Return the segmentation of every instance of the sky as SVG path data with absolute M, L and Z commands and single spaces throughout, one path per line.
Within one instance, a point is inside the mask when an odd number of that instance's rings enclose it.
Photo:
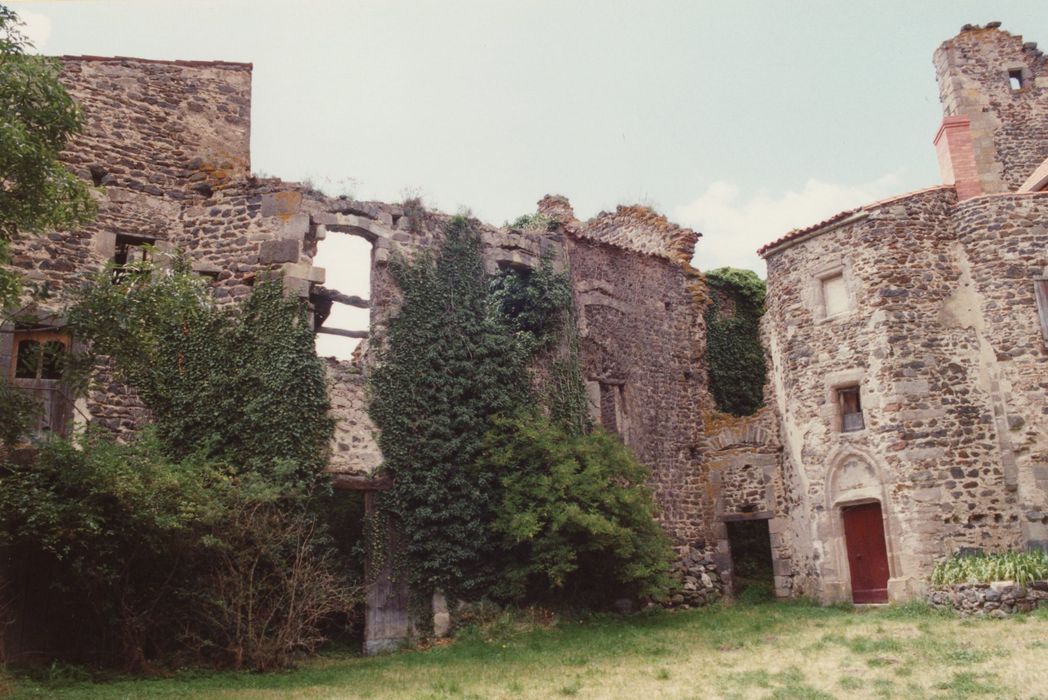
M 629 202 L 646 204 L 703 234 L 693 264 L 705 270 L 727 265 L 765 272 L 755 249 L 783 234 L 863 203 L 941 182 L 931 141 L 942 117 L 931 58 L 935 48 L 965 25 L 1001 21 L 1005 29 L 1048 44 L 1048 3 L 1043 0 L 716 1 L 624 0 L 67 0 L 59 2 L 13 2 L 42 53 L 253 62 L 252 169 L 257 173 L 310 182 L 329 193 L 394 202 L 419 194 L 428 206 L 451 212 L 464 208 L 496 225 L 533 211 L 543 194 L 567 195 L 581 219 Z M 317 256 L 334 287 L 367 296 L 367 247 L 332 235 Z M 366 311 L 329 321 L 343 327 L 366 327 Z

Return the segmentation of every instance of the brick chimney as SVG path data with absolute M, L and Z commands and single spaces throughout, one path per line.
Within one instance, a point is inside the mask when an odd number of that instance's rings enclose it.
M 974 153 L 969 118 L 961 116 L 946 116 L 943 120 L 934 140 L 941 172 L 944 184 L 954 184 L 957 192 L 959 202 L 979 195 L 983 193 Z

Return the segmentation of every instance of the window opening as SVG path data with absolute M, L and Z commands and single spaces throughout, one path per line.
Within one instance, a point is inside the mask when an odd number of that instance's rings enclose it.
M 356 235 L 329 231 L 326 238 L 319 242 L 313 264 L 326 269 L 326 287 L 322 295 L 313 297 L 316 314 L 316 349 L 319 356 L 332 356 L 340 360 L 351 360 L 361 338 L 367 338 L 370 325 L 370 308 L 372 243 Z
M 864 420 L 861 406 L 860 391 L 858 386 L 837 389 L 837 395 L 842 419 L 841 428 L 842 432 L 858 431 L 864 429 Z
M 1021 69 L 1009 70 L 1009 80 L 1011 88 L 1013 91 L 1022 89 L 1023 85 L 1023 75 Z
M 842 272 L 834 275 L 823 278 L 821 282 L 825 316 L 830 317 L 844 313 L 849 310 L 849 301 L 843 275 Z
M 12 340 L 13 354 L 9 371 L 13 386 L 30 394 L 39 402 L 40 410 L 31 433 L 39 435 L 49 433 L 66 434 L 71 421 L 72 409 L 72 399 L 67 388 L 60 383 L 65 367 L 69 343 L 69 335 L 59 330 L 15 330 Z
M 16 379 L 38 379 L 57 380 L 61 379 L 64 364 L 66 348 L 65 344 L 58 340 L 47 340 L 42 342 L 34 338 L 18 340 L 14 375 Z
M 150 250 L 156 239 L 141 238 L 117 233 L 115 243 L 115 250 L 112 260 L 115 266 L 112 281 L 117 282 L 128 274 L 137 272 L 136 267 L 151 259 Z

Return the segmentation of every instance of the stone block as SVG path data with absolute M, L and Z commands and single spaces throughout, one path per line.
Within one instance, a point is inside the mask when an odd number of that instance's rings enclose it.
M 282 238 L 300 241 L 304 239 L 309 232 L 310 228 L 310 218 L 308 214 L 300 213 L 288 217 L 283 223 L 280 234 Z
M 261 208 L 261 214 L 264 216 L 279 216 L 288 218 L 300 211 L 302 200 L 302 193 L 293 190 L 262 195 Z
M 293 263 L 297 262 L 300 252 L 299 241 L 291 239 L 282 239 L 262 242 L 260 246 L 259 258 L 260 264 Z

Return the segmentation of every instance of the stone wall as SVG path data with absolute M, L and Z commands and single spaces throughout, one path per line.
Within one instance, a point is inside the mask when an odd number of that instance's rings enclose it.
M 703 430 L 700 410 L 705 396 L 703 307 L 695 300 L 695 285 L 702 285 L 700 276 L 685 265 L 614 246 L 586 236 L 571 236 L 568 240 L 568 254 L 582 343 L 583 371 L 594 407 L 603 408 L 598 414 L 606 427 L 619 433 L 651 472 L 661 521 L 678 546 L 696 545 L 701 549 L 712 540 L 711 523 L 714 508 L 706 489 L 706 472 L 702 451 Z
M 795 590 L 829 599 L 847 598 L 850 585 L 839 508 L 866 500 L 882 503 L 893 596 L 906 597 L 941 556 L 963 547 L 998 549 L 1020 546 L 1015 497 L 1005 476 L 995 420 L 994 390 L 983 368 L 974 310 L 965 296 L 964 265 L 957 253 L 951 220 L 953 189 L 941 188 L 874 205 L 768 256 L 769 302 L 762 329 L 771 359 L 771 401 L 781 417 L 787 490 L 796 494 L 789 532 L 797 557 L 793 570 Z M 844 433 L 834 389 L 851 384 L 859 386 L 865 429 Z M 844 278 L 851 309 L 843 314 L 826 318 L 820 279 L 839 272 Z
M 1018 511 L 1004 515 L 1010 523 L 1018 518 L 1024 544 L 1048 547 L 1048 388 L 1045 371 L 1048 349 L 1040 324 L 1034 286 L 1048 271 L 1048 193 L 987 196 L 959 203 L 952 217 L 962 271 L 960 296 L 965 306 L 979 311 L 969 323 L 971 333 L 976 334 L 979 348 L 979 361 L 993 400 L 996 433 L 1006 487 L 1016 492 Z
M 1030 612 L 1040 607 L 1048 608 L 1048 581 L 1035 581 L 1025 585 L 1020 585 L 1010 581 L 988 583 L 967 583 L 936 587 L 928 594 L 928 603 L 935 608 L 953 610 L 965 616 L 991 617 L 1002 618 L 1012 614 Z
M 1016 190 L 1048 156 L 1048 59 L 1031 43 L 998 28 L 999 21 L 983 27 L 966 26 L 959 35 L 943 43 L 935 53 L 934 62 L 945 116 L 962 116 L 970 119 L 973 148 L 983 192 L 996 193 Z M 1013 70 L 1022 76 L 1022 89 L 1014 90 L 1008 77 Z

